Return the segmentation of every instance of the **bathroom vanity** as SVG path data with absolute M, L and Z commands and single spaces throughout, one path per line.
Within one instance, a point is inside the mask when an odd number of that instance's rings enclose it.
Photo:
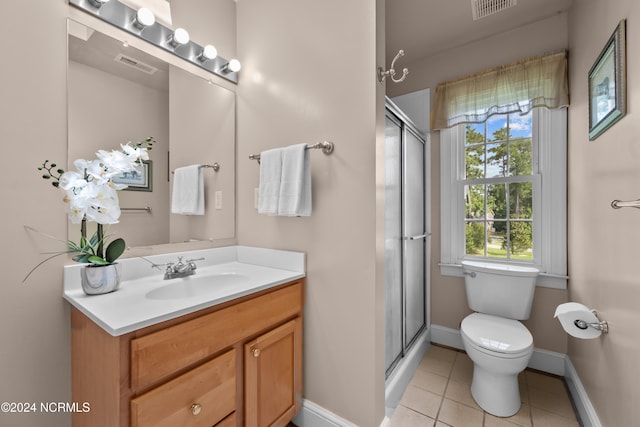
M 123 277 L 130 271 L 130 280 L 123 281 L 121 288 L 112 294 L 86 297 L 76 291 L 73 282 L 76 272 L 65 269 L 65 297 L 72 305 L 72 400 L 90 404 L 90 411 L 73 414 L 73 426 L 154 426 L 285 426 L 300 409 L 302 388 L 302 332 L 304 289 L 304 254 L 240 247 L 233 247 L 179 254 L 189 257 L 206 257 L 196 275 L 182 279 L 161 280 L 135 276 L 145 271 L 139 260 L 131 260 L 135 265 L 123 265 Z M 172 256 L 166 255 L 151 261 L 157 263 Z M 103 315 L 116 313 L 115 318 Z

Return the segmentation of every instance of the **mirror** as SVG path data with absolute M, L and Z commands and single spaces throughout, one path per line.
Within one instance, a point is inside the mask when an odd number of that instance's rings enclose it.
M 119 223 L 109 226 L 108 234 L 122 236 L 130 247 L 200 240 L 228 239 L 235 237 L 235 96 L 234 92 L 146 52 L 144 46 L 133 47 L 78 22 L 69 19 L 68 34 L 68 139 L 69 169 L 73 169 L 73 161 L 79 158 L 93 159 L 97 150 L 120 149 L 120 144 L 139 141 L 151 135 L 156 141 L 150 153 L 150 162 L 145 170 L 145 180 L 119 192 L 122 213 Z M 205 216 L 191 216 L 171 214 L 172 171 L 181 166 L 216 163 L 221 166 L 217 172 L 212 168 L 202 168 L 205 185 Z M 77 240 L 77 227 L 70 227 L 69 238 Z

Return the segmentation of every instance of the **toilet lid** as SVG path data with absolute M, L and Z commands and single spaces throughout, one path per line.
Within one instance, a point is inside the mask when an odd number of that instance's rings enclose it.
M 491 351 L 508 354 L 518 353 L 529 349 L 533 344 L 533 339 L 531 334 L 523 324 L 516 320 L 510 319 L 479 313 L 473 313 L 462 320 L 461 331 L 477 346 Z

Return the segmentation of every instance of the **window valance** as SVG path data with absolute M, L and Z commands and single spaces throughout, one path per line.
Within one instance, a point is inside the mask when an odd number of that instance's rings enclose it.
M 569 106 L 569 98 L 567 68 L 567 52 L 553 54 L 525 59 L 510 64 L 497 67 L 455 80 L 441 83 L 436 87 L 432 120 L 432 129 L 436 130 L 455 126 L 464 123 L 483 123 L 490 115 L 519 112 L 526 115 L 534 107 L 545 107 L 552 109 Z

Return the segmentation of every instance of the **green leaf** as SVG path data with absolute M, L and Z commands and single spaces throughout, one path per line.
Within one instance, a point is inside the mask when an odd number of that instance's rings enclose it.
M 68 240 L 67 243 L 69 249 L 73 252 L 82 252 L 82 246 L 78 245 L 78 244 L 71 240 Z
M 121 238 L 117 238 L 108 245 L 106 249 L 105 258 L 109 263 L 113 263 L 119 257 L 123 254 L 126 248 L 126 242 Z
M 99 237 L 97 232 L 92 235 L 92 236 L 89 243 L 90 246 L 93 247 L 97 246 L 100 240 L 100 237 Z
M 107 265 L 111 263 L 109 262 L 104 259 L 97 256 L 91 256 L 88 258 L 88 262 L 98 265 Z
M 83 253 L 73 257 L 73 260 L 80 263 L 86 263 L 91 262 L 90 259 L 92 256 L 91 254 Z

